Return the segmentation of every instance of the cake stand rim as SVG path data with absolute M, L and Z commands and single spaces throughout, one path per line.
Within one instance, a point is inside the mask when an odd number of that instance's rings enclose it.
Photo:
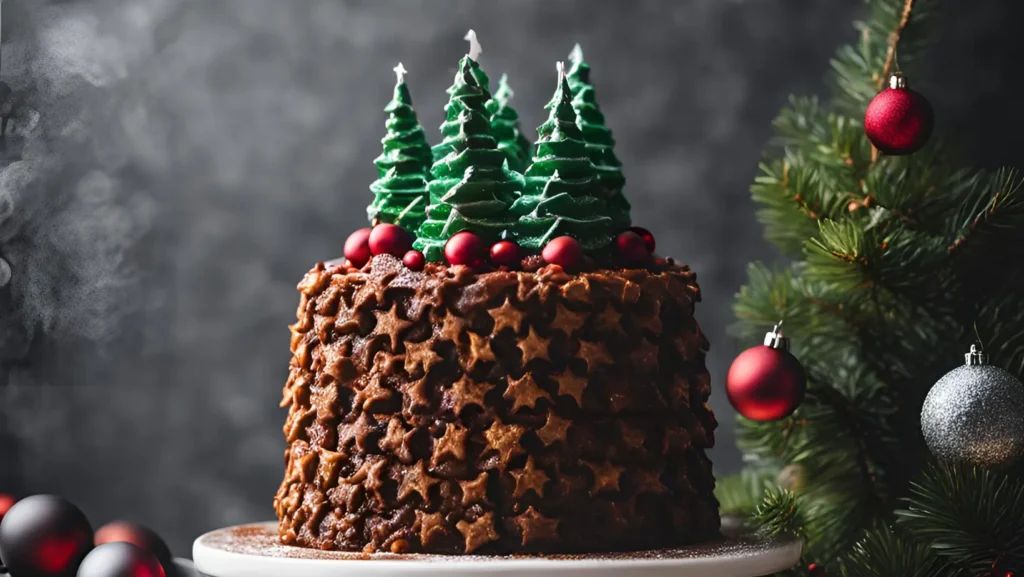
M 389 553 L 380 554 L 380 558 L 367 557 L 348 559 L 298 558 L 232 551 L 203 542 L 223 536 L 226 532 L 257 527 L 268 530 L 276 528 L 276 522 L 242 524 L 211 531 L 197 538 L 193 545 L 193 562 L 199 572 L 210 577 L 264 577 L 253 573 L 255 563 L 267 570 L 266 576 L 277 575 L 282 568 L 296 569 L 300 566 L 318 570 L 317 575 L 346 575 L 345 570 L 352 569 L 352 575 L 374 575 L 378 569 L 391 576 L 389 569 L 401 569 L 402 573 L 450 575 L 466 571 L 527 571 L 544 570 L 552 573 L 562 570 L 578 573 L 585 570 L 596 574 L 621 574 L 622 570 L 669 569 L 680 577 L 687 577 L 688 573 L 678 573 L 680 568 L 699 570 L 714 569 L 716 577 L 750 577 L 769 574 L 796 566 L 802 553 L 803 541 L 796 538 L 780 537 L 750 541 L 748 549 L 708 556 L 647 558 L 627 557 L 622 558 L 578 555 L 571 558 L 549 558 L 537 555 L 515 556 L 455 556 L 417 554 L 417 558 L 404 559 Z M 744 543 L 735 538 L 727 538 L 721 545 L 739 546 Z M 751 573 L 741 569 L 756 561 L 758 572 Z M 708 545 L 699 544 L 670 550 L 680 552 Z M 718 572 L 731 564 L 739 571 Z

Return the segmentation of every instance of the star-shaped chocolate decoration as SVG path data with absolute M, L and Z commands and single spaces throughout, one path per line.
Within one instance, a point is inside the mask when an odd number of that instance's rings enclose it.
M 399 385 L 403 394 L 404 406 L 408 411 L 413 412 L 420 410 L 429 410 L 431 405 L 427 383 L 427 377 L 425 376 L 417 380 Z
M 666 428 L 663 439 L 662 446 L 662 451 L 664 455 L 679 451 L 683 451 L 691 445 L 691 435 L 684 429 L 677 425 L 671 425 Z
M 467 322 L 463 317 L 458 316 L 450 311 L 442 319 L 442 323 L 437 332 L 438 336 L 441 340 L 451 341 L 457 344 L 462 342 L 461 335 L 466 332 Z
M 457 523 L 457 529 L 465 536 L 465 552 L 470 553 L 478 549 L 482 546 L 488 543 L 499 539 L 499 535 L 496 533 L 493 522 L 493 513 L 488 512 L 472 523 L 462 520 Z
M 448 404 L 452 407 L 453 412 L 458 416 L 466 406 L 475 405 L 485 409 L 484 397 L 495 386 L 485 381 L 476 381 L 467 375 L 463 375 L 459 380 L 454 383 L 451 388 L 444 392 Z
M 615 333 L 622 333 L 621 318 L 622 316 L 620 312 L 612 306 L 609 305 L 604 307 L 597 317 L 596 322 L 597 327 L 604 331 Z
M 418 368 L 422 368 L 425 373 L 429 372 L 431 367 L 443 361 L 442 358 L 434 352 L 433 347 L 435 340 L 432 338 L 420 343 L 405 343 L 406 350 L 405 363 L 405 371 L 412 375 Z
M 637 494 L 646 493 L 662 494 L 667 491 L 666 487 L 661 481 L 661 475 L 664 468 L 659 468 L 656 470 L 637 470 L 633 471 L 633 479 Z
M 631 427 L 620 422 L 620 436 L 627 447 L 634 450 L 642 450 L 644 446 L 645 436 L 641 430 Z
M 444 435 L 435 441 L 431 463 L 433 467 L 437 467 L 440 462 L 446 457 L 451 457 L 462 460 L 466 459 L 466 442 L 469 431 L 460 425 L 453 423 L 447 423 Z
M 368 461 L 363 467 L 368 467 L 366 479 L 363 485 L 375 495 L 379 503 L 383 504 L 387 502 L 381 492 L 385 482 L 385 470 L 387 463 L 386 459 L 380 458 L 374 462 Z
M 440 512 L 432 513 L 428 513 L 418 510 L 416 512 L 416 520 L 412 529 L 419 532 L 421 544 L 427 548 L 438 536 L 442 536 L 447 533 L 447 529 L 444 523 L 444 517 Z
M 386 375 L 393 374 L 398 366 L 404 363 L 404 356 L 393 354 L 387 351 L 382 350 L 375 353 L 372 364 L 377 371 Z
M 516 335 L 520 331 L 523 321 L 523 313 L 511 303 L 511 297 L 506 297 L 504 304 L 499 307 L 488 310 L 488 314 L 494 319 L 494 324 L 493 333 L 497 333 L 506 328 L 511 328 Z
M 550 325 L 553 329 L 562 331 L 565 334 L 570 337 L 583 326 L 588 314 L 584 312 L 577 312 L 569 309 L 560 302 L 555 305 L 555 315 Z
M 317 474 L 319 478 L 321 485 L 327 487 L 336 485 L 337 476 L 341 465 L 349 460 L 349 455 L 342 451 L 336 452 L 321 448 L 319 450 L 319 461 Z
M 468 350 L 462 355 L 466 360 L 466 365 L 468 369 L 472 369 L 478 362 L 492 362 L 496 360 L 495 355 L 490 345 L 490 338 L 478 335 L 469 331 L 469 343 Z
M 364 411 L 368 411 L 374 402 L 381 401 L 385 401 L 391 398 L 393 391 L 389 388 L 383 385 L 383 380 L 380 374 L 374 374 L 370 376 L 369 383 L 357 392 L 354 398 L 354 407 L 358 407 Z
M 549 479 L 548 475 L 541 469 L 536 467 L 533 455 L 528 458 L 524 469 L 510 471 L 510 474 L 514 477 L 516 485 L 512 495 L 517 498 L 524 496 L 528 491 L 533 490 L 539 498 L 544 496 L 544 487 Z
M 619 479 L 623 471 L 622 467 L 617 467 L 606 461 L 599 465 L 589 462 L 584 461 L 585 465 L 592 470 L 594 476 L 594 480 L 591 492 L 592 496 L 604 491 L 619 491 Z
M 550 395 L 538 386 L 531 373 L 527 372 L 524 376 L 517 380 L 513 380 L 509 377 L 509 384 L 503 396 L 506 400 L 511 400 L 513 404 L 511 411 L 514 413 L 524 407 L 535 408 L 538 400 L 542 398 L 551 401 Z
M 355 445 L 358 450 L 364 452 L 376 452 L 376 447 L 372 441 L 370 435 L 378 431 L 378 421 L 369 413 L 364 413 L 361 414 L 353 425 L 355 442 Z
M 422 461 L 418 461 L 414 466 L 407 468 L 401 480 L 398 493 L 398 500 L 402 501 L 414 492 L 418 493 L 425 502 L 429 502 L 429 491 L 431 486 L 438 484 L 441 480 L 431 477 L 428 473 Z
M 387 431 L 380 443 L 381 448 L 385 450 L 389 450 L 399 458 L 403 462 L 408 462 L 412 460 L 412 457 L 409 444 L 411 437 L 415 434 L 415 430 L 409 431 L 398 416 L 392 416 L 388 423 Z
M 647 371 L 652 372 L 657 371 L 659 364 L 658 358 L 659 352 L 659 347 L 655 344 L 645 338 L 641 338 L 637 347 L 630 354 L 630 359 L 633 365 Z
M 547 416 L 547 420 L 544 426 L 535 433 L 547 447 L 558 441 L 565 441 L 567 433 L 572 424 L 570 420 L 562 418 L 553 412 L 549 412 Z
M 401 341 L 400 337 L 402 332 L 410 327 L 412 323 L 401 318 L 398 313 L 398 306 L 397 302 L 392 305 L 390 311 L 374 311 L 377 321 L 373 335 L 389 337 L 392 351 L 396 351 Z
M 604 364 L 612 364 L 613 361 L 604 344 L 600 342 L 581 341 L 579 343 L 579 350 L 577 356 L 588 364 L 588 371 L 593 371 L 598 366 Z
M 529 327 L 527 336 L 519 339 L 517 345 L 523 354 L 523 366 L 533 360 L 538 359 L 550 360 L 548 349 L 550 340 L 541 338 L 534 330 L 533 327 Z
M 578 406 L 582 408 L 583 404 L 583 396 L 588 384 L 588 378 L 576 375 L 567 367 L 560 373 L 552 375 L 558 386 L 558 394 L 572 397 Z
M 623 526 L 627 525 L 632 521 L 637 519 L 636 504 L 636 495 L 632 495 L 627 499 L 623 501 L 609 503 L 610 513 L 614 524 Z M 692 519 L 686 519 L 685 522 L 692 522 Z
M 525 431 L 524 427 L 517 425 L 506 425 L 497 418 L 490 428 L 485 431 L 484 435 L 487 441 L 487 448 L 495 450 L 498 453 L 502 471 L 506 467 L 511 459 L 516 456 L 525 452 L 520 443 L 520 440 Z
M 467 507 L 476 503 L 491 504 L 487 497 L 488 473 L 484 470 L 473 481 L 459 481 L 462 492 L 462 506 Z
M 656 299 L 651 299 L 652 311 L 648 314 L 641 316 L 635 316 L 634 321 L 639 328 L 646 330 L 656 335 L 660 335 L 663 330 L 663 324 L 660 319 L 661 305 L 661 301 Z
M 345 484 L 364 484 L 368 487 L 375 485 L 379 488 L 383 482 L 382 475 L 383 468 L 386 464 L 386 459 L 379 456 L 369 455 L 357 471 L 350 476 L 344 479 Z
M 520 530 L 522 535 L 522 545 L 527 545 L 534 542 L 541 541 L 556 541 L 559 539 L 558 530 L 560 520 L 556 518 L 550 518 L 546 517 L 540 513 L 531 505 L 523 514 L 513 519 L 513 520 Z

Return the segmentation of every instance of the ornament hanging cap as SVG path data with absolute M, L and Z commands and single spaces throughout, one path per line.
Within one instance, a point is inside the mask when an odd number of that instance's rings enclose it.
M 790 342 L 788 337 L 784 336 L 780 329 L 783 321 L 779 321 L 770 332 L 766 333 L 763 345 L 776 349 L 788 351 Z
M 907 89 L 907 84 L 905 76 L 901 72 L 896 72 L 891 75 L 889 79 L 889 89 Z
M 988 356 L 983 352 L 980 344 L 972 344 L 969 352 L 965 354 L 965 364 L 970 366 L 983 365 L 988 364 Z

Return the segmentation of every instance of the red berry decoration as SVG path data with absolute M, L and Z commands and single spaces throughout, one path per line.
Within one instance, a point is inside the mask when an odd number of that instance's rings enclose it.
M 654 253 L 656 246 L 655 238 L 651 232 L 644 228 L 640 227 L 633 227 L 629 230 L 640 236 L 643 240 L 649 253 Z
M 568 236 L 563 236 L 550 240 L 542 251 L 541 256 L 547 263 L 558 265 L 567 270 L 577 267 L 583 256 L 583 248 L 577 240 Z
M 6 494 L 0 494 L 0 521 L 1 521 L 10 508 L 15 504 L 17 500 L 13 496 Z
M 472 267 L 480 266 L 486 259 L 488 252 L 488 247 L 481 237 L 469 231 L 462 231 L 449 238 L 444 247 L 444 254 L 447 261 L 453 265 L 464 265 Z
M 634 231 L 630 230 L 622 233 L 617 236 L 614 242 L 615 252 L 620 261 L 627 265 L 642 265 L 647 263 L 651 257 L 647 244 L 641 236 Z
M 20 500 L 11 507 L 0 523 L 0 557 L 9 572 L 16 577 L 68 577 L 74 574 L 76 567 L 93 545 L 93 531 L 85 515 L 74 505 L 62 497 L 51 495 L 34 495 Z
M 369 239 L 372 229 L 368 228 L 365 228 L 354 231 L 347 239 L 344 246 L 344 256 L 354 267 L 361 268 L 369 261 L 372 255 L 369 245 Z
M 826 575 L 825 569 L 822 565 L 815 563 L 810 563 L 807 568 L 808 574 L 812 577 L 825 577 Z
M 98 546 L 89 553 L 82 562 L 75 577 L 165 577 L 166 573 L 158 560 L 153 554 L 139 546 L 126 542 L 111 542 Z
M 520 265 L 522 260 L 522 252 L 518 244 L 512 241 L 506 240 L 501 240 L 490 247 L 490 256 L 491 260 L 495 265 L 509 267 L 516 267 Z
M 747 349 L 733 361 L 726 378 L 726 391 L 730 402 L 742 416 L 757 421 L 775 421 L 790 415 L 802 402 L 806 389 L 806 374 L 801 364 L 789 351 L 789 340 L 779 332 L 777 324 L 774 330 L 766 334 L 765 344 Z
M 403 264 L 412 271 L 422 271 L 426 262 L 424 254 L 422 252 L 415 250 L 408 250 L 403 257 Z
M 172 571 L 173 563 L 173 558 L 169 548 L 161 537 L 154 531 L 145 526 L 124 521 L 117 521 L 106 524 L 95 532 L 94 545 L 99 546 L 107 543 L 122 542 L 130 543 L 147 551 L 155 557 L 168 574 Z
M 370 250 L 373 255 L 389 254 L 397 258 L 401 258 L 407 252 L 412 248 L 412 239 L 409 233 L 401 227 L 390 223 L 383 223 L 375 226 L 369 235 L 368 242 Z
M 898 73 L 891 76 L 889 88 L 885 89 L 873 98 L 866 110 L 864 122 L 865 133 L 872 144 L 881 152 L 891 155 L 906 155 L 918 151 L 930 138 L 934 125 L 933 109 L 927 99 L 919 93 L 908 88 L 904 77 Z

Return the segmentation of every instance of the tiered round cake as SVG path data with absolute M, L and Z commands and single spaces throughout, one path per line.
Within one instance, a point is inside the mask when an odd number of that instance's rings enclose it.
M 317 264 L 299 284 L 300 300 L 291 340 L 292 362 L 282 406 L 288 407 L 286 473 L 275 500 L 282 542 L 311 548 L 369 552 L 469 554 L 606 552 L 685 545 L 718 537 L 719 519 L 711 465 L 704 451 L 713 445 L 714 416 L 706 403 L 711 389 L 704 359 L 709 344 L 692 316 L 700 295 L 693 271 L 653 254 L 653 239 L 645 230 L 631 227 L 613 142 L 594 101 L 585 63 L 578 52 L 568 75 L 562 73 L 536 148 L 522 142 L 506 83 L 493 98 L 474 58 L 462 59 L 442 130 L 445 141 L 430 151 L 413 112 L 401 68 L 388 123 L 370 215 L 376 228 L 355 233 L 346 244 L 346 262 Z

